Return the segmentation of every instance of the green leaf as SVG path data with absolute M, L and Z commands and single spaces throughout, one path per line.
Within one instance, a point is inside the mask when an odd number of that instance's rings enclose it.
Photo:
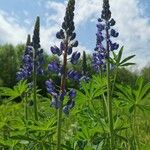
M 135 109 L 135 107 L 137 106 L 133 105 L 129 108 L 129 112 L 132 113 Z
M 120 64 L 121 65 L 125 63 L 137 55 L 132 55 L 128 57 L 121 61 Z
M 117 56 L 117 64 L 119 64 L 121 60 L 124 47 L 122 46 Z
M 127 63 L 120 65 L 123 67 L 133 65 L 135 65 L 135 63 Z
M 144 97 L 145 96 L 150 93 L 148 93 L 150 90 L 150 82 L 148 83 L 141 89 L 141 93 L 140 94 L 139 99 L 143 99 Z

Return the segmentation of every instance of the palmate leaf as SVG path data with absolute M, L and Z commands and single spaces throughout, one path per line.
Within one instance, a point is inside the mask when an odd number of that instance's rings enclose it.
M 12 139 L 19 140 L 31 141 L 29 142 L 33 141 L 31 142 L 37 142 L 37 139 L 33 138 L 23 135 L 18 135 L 17 136 L 13 136 L 9 137 Z
M 95 99 L 106 92 L 106 88 L 107 82 L 106 78 L 102 77 L 104 78 L 100 78 L 100 76 L 93 76 L 92 80 L 90 81 L 88 82 L 90 83 L 82 83 L 81 90 L 82 91 L 78 90 L 77 89 L 78 93 L 77 96 L 80 100 L 81 99 L 82 102 L 81 103 L 84 101 L 89 100 L 93 100 Z
M 148 83 L 143 87 L 139 96 L 139 99 L 145 98 L 144 97 L 147 93 L 147 97 L 149 95 L 148 92 L 150 92 L 150 82 Z
M 126 58 L 120 62 L 120 65 L 122 65 L 129 61 L 131 59 L 135 57 L 135 55 L 132 55 Z
M 116 55 L 117 59 L 116 60 L 117 64 L 119 64 L 121 60 L 124 48 L 123 46 L 122 46 L 117 56 Z
M 13 143 L 12 141 L 8 140 L 0 139 L 0 146 L 7 148 L 11 148 Z
M 54 131 L 52 130 L 56 128 L 56 119 L 55 118 L 51 118 L 51 120 L 41 122 L 37 122 L 39 123 L 35 125 L 36 124 L 29 125 L 28 128 L 30 132 L 45 131 Z
M 121 64 L 119 65 L 123 67 L 128 66 L 135 65 L 137 63 L 123 63 L 125 64 Z
M 19 82 L 18 83 L 16 86 L 15 85 L 13 89 L 6 87 L 0 87 L 0 96 L 8 97 L 9 102 L 10 101 L 13 100 L 18 97 L 21 97 L 22 96 L 24 92 L 26 92 L 28 88 L 27 81 L 25 80 L 24 82 L 23 80 Z
M 121 100 L 125 102 L 126 100 L 126 104 L 129 105 L 129 112 L 132 113 L 133 113 L 136 108 L 137 108 L 143 112 L 146 111 L 150 111 L 150 106 L 144 103 L 150 99 L 150 83 L 148 83 L 145 85 L 143 85 L 144 81 L 143 77 L 139 77 L 136 82 L 135 84 L 135 88 L 130 87 L 132 86 L 123 85 L 125 86 L 120 85 L 116 85 L 117 89 L 118 90 L 114 93 L 118 96 L 118 98 Z
M 133 65 L 135 65 L 135 63 L 129 62 L 127 62 L 136 56 L 134 55 L 129 56 L 122 60 L 122 58 L 124 47 L 122 46 L 117 55 L 115 52 L 112 52 L 113 56 L 113 58 L 110 58 L 109 61 L 111 63 L 117 67 L 123 67 Z
M 129 101 L 134 101 L 133 98 L 132 91 L 130 90 L 132 90 L 130 86 L 117 84 L 116 86 L 118 90 L 119 91 L 115 92 L 118 97 L 123 100 L 126 101 L 131 102 Z

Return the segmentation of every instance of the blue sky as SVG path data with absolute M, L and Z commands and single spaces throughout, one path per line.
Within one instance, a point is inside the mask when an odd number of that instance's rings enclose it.
M 26 40 L 26 36 L 28 33 L 32 34 L 33 27 L 36 16 L 41 16 L 41 44 L 48 53 L 49 51 L 49 47 L 54 44 L 58 44 L 60 42 L 55 38 L 55 34 L 59 29 L 65 13 L 65 7 L 68 0 L 0 0 L 0 43 L 11 43 L 15 45 L 19 43 L 24 43 Z M 125 46 L 125 55 L 135 54 L 137 55 L 134 61 L 136 62 L 139 68 L 146 65 L 146 64 L 150 64 L 150 9 L 150 0 L 110 0 L 111 9 L 113 18 L 117 21 L 116 29 L 119 31 L 120 35 L 118 39 L 119 44 Z M 80 42 L 79 50 L 81 51 L 85 50 L 90 53 L 92 53 L 95 46 L 95 42 L 96 24 L 96 19 L 100 16 L 101 12 L 102 4 L 101 0 L 76 0 L 75 22 L 76 26 L 77 37 Z

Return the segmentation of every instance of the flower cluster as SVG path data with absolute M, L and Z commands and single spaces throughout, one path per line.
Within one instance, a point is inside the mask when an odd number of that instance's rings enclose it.
M 109 2 L 108 0 L 104 0 L 102 13 L 101 18 L 98 19 L 97 30 L 97 35 L 96 33 L 97 41 L 95 51 L 96 51 L 93 55 L 93 66 L 95 70 L 99 71 L 104 68 L 105 68 L 106 64 L 105 65 L 105 60 L 109 57 L 108 55 L 109 51 L 113 51 L 118 49 L 120 45 L 115 42 L 114 44 L 111 39 L 112 38 L 116 38 L 120 34 L 113 29 L 112 28 L 116 23 L 114 19 L 112 18 L 111 17 L 111 13 L 109 9 Z
M 41 47 L 39 43 L 40 43 L 39 30 L 40 26 L 39 28 L 40 22 L 39 17 L 37 17 L 36 23 L 35 25 L 33 37 L 32 42 L 30 42 L 30 36 L 28 35 L 27 43 L 26 46 L 24 54 L 22 58 L 22 66 L 17 73 L 17 79 L 18 81 L 24 79 L 26 79 L 32 77 L 33 73 L 34 70 L 36 74 L 43 75 L 43 71 L 42 66 L 44 62 L 43 52 L 43 48 L 42 50 Z M 35 67 L 35 71 L 34 69 Z
M 23 65 L 22 66 L 17 73 L 17 79 L 18 81 L 24 79 L 26 79 L 32 77 L 33 71 L 33 64 L 34 66 L 33 58 L 34 48 L 31 46 L 27 46 L 24 54 L 22 58 Z M 43 51 L 42 49 L 38 49 L 36 52 L 36 57 L 35 55 L 36 61 L 35 60 L 36 70 L 36 74 L 43 75 L 43 72 L 42 65 L 44 62 L 43 55 Z
M 57 31 L 56 36 L 57 38 L 62 40 L 60 44 L 60 46 L 52 46 L 50 49 L 52 53 L 52 54 L 56 55 L 62 58 L 58 61 L 59 60 L 55 60 L 49 63 L 48 68 L 49 71 L 53 73 L 55 73 L 61 77 L 61 85 L 57 85 L 51 80 L 46 81 L 46 85 L 48 93 L 50 93 L 52 96 L 51 106 L 57 108 L 55 109 L 59 109 L 62 101 L 63 106 L 63 110 L 65 114 L 69 114 L 69 110 L 74 107 L 75 102 L 74 99 L 76 95 L 76 91 L 73 89 L 69 89 L 71 90 L 66 89 L 66 83 L 67 79 L 76 80 L 74 81 L 79 81 L 81 77 L 80 73 L 79 73 L 76 71 L 72 70 L 68 70 L 67 67 L 68 60 L 70 60 L 70 62 L 72 65 L 76 65 L 80 57 L 80 53 L 76 51 L 74 53 L 72 49 L 78 46 L 78 42 L 79 41 L 75 40 L 76 36 L 76 33 L 73 31 L 75 30 L 74 23 L 73 18 L 74 20 L 74 10 L 75 0 L 69 0 L 68 5 L 66 9 L 66 13 L 64 18 L 64 22 L 62 24 L 62 28 L 58 33 Z M 64 106 L 63 102 L 65 97 L 68 97 L 68 100 L 66 104 Z

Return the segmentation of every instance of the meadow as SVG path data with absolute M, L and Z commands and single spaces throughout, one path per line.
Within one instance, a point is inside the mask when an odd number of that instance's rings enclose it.
M 136 63 L 132 60 L 137 54 L 124 57 L 124 51 L 125 47 L 120 45 L 115 41 L 119 34 L 114 27 L 117 23 L 111 14 L 111 8 L 109 4 L 109 0 L 103 0 L 102 12 L 100 17 L 97 21 L 96 45 L 92 54 L 87 54 L 86 51 L 80 52 L 76 50 L 80 42 L 76 40 L 76 36 L 74 20 L 75 0 L 69 0 L 64 15 L 64 20 L 60 29 L 56 34 L 57 40 L 60 41 L 60 45 L 50 45 L 51 54 L 49 55 L 43 50 L 40 41 L 40 17 L 36 18 L 33 35 L 27 35 L 26 44 L 22 44 L 15 46 L 8 44 L 0 45 L 0 150 L 150 150 L 150 94 L 150 66 L 147 66 L 138 72 L 133 72 L 127 69 Z

